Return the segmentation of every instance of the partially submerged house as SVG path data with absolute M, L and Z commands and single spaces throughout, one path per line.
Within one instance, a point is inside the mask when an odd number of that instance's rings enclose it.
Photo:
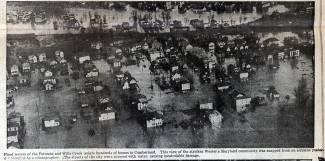
M 88 61 L 92 60 L 90 58 L 90 56 L 86 55 L 88 56 L 80 56 L 78 59 L 79 63 L 82 64 L 86 61 L 88 60 Z
M 47 59 L 47 57 L 45 53 L 41 53 L 39 56 L 39 62 L 45 62 Z
M 33 55 L 29 55 L 28 58 L 29 63 L 37 63 L 38 61 L 37 56 Z
M 218 110 L 212 110 L 214 111 L 210 113 L 209 116 L 209 120 L 213 129 L 217 129 L 221 127 L 222 123 L 223 117 L 220 112 L 216 111 Z
M 114 120 L 116 117 L 116 113 L 113 107 L 111 106 L 107 106 L 107 107 L 99 111 L 99 115 L 98 120 L 101 121 L 110 120 Z
M 22 69 L 24 73 L 29 73 L 31 70 L 30 64 L 27 62 L 26 62 L 22 64 Z
M 46 130 L 46 128 L 50 128 L 57 127 L 61 125 L 60 122 L 60 118 L 57 116 L 48 116 L 43 118 L 42 119 L 42 125 Z
M 13 65 L 11 68 L 11 76 L 18 76 L 19 74 L 19 70 L 17 65 Z
M 233 90 L 229 95 L 232 101 L 232 107 L 234 107 L 236 111 L 240 113 L 241 112 L 245 111 L 249 106 L 251 101 L 251 98 L 240 92 L 236 90 Z
M 144 113 L 145 121 L 146 121 L 145 123 L 147 128 L 159 127 L 163 125 L 163 117 L 162 113 L 156 112 L 157 111 L 153 112 L 146 112 Z
M 199 109 L 202 110 L 213 110 L 213 103 L 211 102 L 207 102 L 209 103 L 200 103 L 199 105 Z

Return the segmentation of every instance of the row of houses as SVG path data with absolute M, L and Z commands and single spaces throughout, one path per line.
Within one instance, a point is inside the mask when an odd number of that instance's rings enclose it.
M 24 116 L 17 112 L 13 112 L 9 114 L 7 118 L 7 148 L 10 149 L 19 149 L 23 148 L 24 142 L 24 138 L 26 133 L 24 117 Z
M 55 51 L 54 55 L 54 59 L 48 59 L 46 53 L 41 53 L 37 55 L 28 55 L 27 59 L 20 55 L 18 58 L 20 60 L 21 64 L 21 68 L 19 69 L 20 64 L 15 64 L 11 66 L 10 71 L 10 73 L 12 77 L 19 76 L 20 70 L 22 74 L 29 74 L 31 71 L 33 66 L 34 67 L 40 67 L 40 68 L 48 66 L 54 67 L 55 66 L 58 64 L 67 65 L 67 61 L 64 59 L 64 55 L 63 51 Z

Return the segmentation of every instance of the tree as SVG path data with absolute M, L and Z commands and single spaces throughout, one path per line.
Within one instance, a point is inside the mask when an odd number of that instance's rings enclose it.
M 71 74 L 72 79 L 74 80 L 75 88 L 76 90 L 76 82 L 79 78 L 79 72 L 75 71 Z
M 307 83 L 306 78 L 302 77 L 299 81 L 298 85 L 299 86 L 294 89 L 294 94 L 296 98 L 296 103 L 298 107 L 303 108 L 304 108 L 307 103 L 307 102 L 309 98 L 309 93 L 307 87 Z

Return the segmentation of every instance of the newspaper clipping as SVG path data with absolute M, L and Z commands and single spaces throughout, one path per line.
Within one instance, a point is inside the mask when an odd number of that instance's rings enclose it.
M 35 1 L 1 1 L 1 59 L 3 67 L 1 81 L 2 88 L 1 97 L 6 99 L 6 107 L 0 113 L 2 127 L 0 132 L 1 147 L 0 160 L 25 161 L 72 160 L 148 160 L 237 161 L 324 161 L 324 100 L 322 79 L 324 74 L 322 39 L 323 13 L 322 0 L 288 1 L 69 1 Z

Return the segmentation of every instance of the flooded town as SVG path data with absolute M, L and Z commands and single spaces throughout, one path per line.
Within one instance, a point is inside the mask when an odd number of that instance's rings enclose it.
M 40 148 L 309 148 L 314 147 L 314 93 L 315 79 L 314 2 L 239 2 L 205 1 L 200 2 L 184 1 L 91 2 L 19 1 L 7 2 L 6 83 L 7 123 L 7 148 L 35 149 Z

